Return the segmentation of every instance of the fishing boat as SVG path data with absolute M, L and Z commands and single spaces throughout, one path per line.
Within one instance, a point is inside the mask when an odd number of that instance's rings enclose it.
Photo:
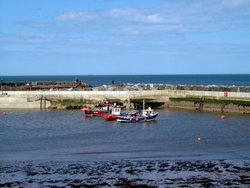
M 101 116 L 106 112 L 100 109 L 97 109 L 93 110 L 87 107 L 85 107 L 80 110 L 83 112 L 84 112 L 85 116 L 90 117 L 97 116 Z
M 96 107 L 98 108 L 92 109 L 88 107 L 85 107 L 81 108 L 81 111 L 84 112 L 85 116 L 89 117 L 98 116 L 102 116 L 106 113 L 108 113 L 111 109 L 111 104 L 107 103 L 103 103 L 105 104 L 100 104 L 97 106 Z
M 122 123 L 125 122 L 123 123 L 138 122 L 147 122 L 155 120 L 155 119 L 158 115 L 160 113 L 156 112 L 155 112 L 149 107 L 148 109 L 144 110 L 143 109 L 139 115 L 132 116 L 128 114 L 129 115 L 123 116 L 119 116 L 117 119 L 117 121 Z
M 121 113 L 121 107 L 119 106 L 115 106 L 113 107 L 112 108 L 111 113 L 107 113 L 103 114 L 103 118 L 105 118 L 107 120 L 115 120 L 119 117 L 121 116 L 121 117 L 129 115 L 131 117 L 140 115 L 140 111 L 133 111 L 126 113 Z
M 109 120 L 116 120 L 119 115 L 121 115 L 121 107 L 117 106 L 113 106 L 111 109 L 111 113 L 105 113 L 102 115 L 104 119 Z

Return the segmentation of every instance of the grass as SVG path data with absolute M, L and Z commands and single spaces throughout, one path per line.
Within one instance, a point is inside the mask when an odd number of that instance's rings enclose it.
M 227 105 L 231 104 L 245 107 L 248 106 L 250 106 L 250 101 L 234 100 L 229 100 L 217 99 L 213 99 L 205 98 L 205 103 L 208 104 L 214 104 L 223 105 Z M 181 102 L 192 102 L 196 104 L 201 102 L 201 99 L 197 97 L 188 97 L 186 98 L 170 98 L 170 101 Z

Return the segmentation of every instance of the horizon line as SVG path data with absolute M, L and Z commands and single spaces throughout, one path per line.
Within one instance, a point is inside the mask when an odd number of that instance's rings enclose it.
M 204 74 L 64 74 L 46 75 L 0 75 L 0 77 L 17 76 L 193 76 L 200 75 L 198 76 L 207 75 L 250 75 L 250 73 L 208 73 Z

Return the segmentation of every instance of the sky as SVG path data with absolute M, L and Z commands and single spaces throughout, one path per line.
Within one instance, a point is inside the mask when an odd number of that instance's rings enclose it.
M 151 74 L 250 74 L 250 0 L 145 0 L 141 1 L 130 0 L 8 0 L 0 0 L 0 75 L 4 76 L 13 75 L 96 75 Z

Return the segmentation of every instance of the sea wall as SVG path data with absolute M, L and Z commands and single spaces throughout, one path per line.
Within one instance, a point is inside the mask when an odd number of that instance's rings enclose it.
M 244 113 L 250 113 L 250 92 L 232 92 L 210 91 L 177 90 L 145 90 L 143 91 L 4 91 L 0 95 L 0 108 L 27 108 L 48 109 L 46 108 L 63 109 L 73 107 L 79 107 L 83 105 L 87 105 L 92 106 L 101 102 L 106 101 L 121 102 L 128 108 L 141 107 L 142 101 L 144 99 L 148 105 L 154 105 L 154 107 L 169 108 L 178 108 L 195 110 L 206 111 L 216 111 Z

